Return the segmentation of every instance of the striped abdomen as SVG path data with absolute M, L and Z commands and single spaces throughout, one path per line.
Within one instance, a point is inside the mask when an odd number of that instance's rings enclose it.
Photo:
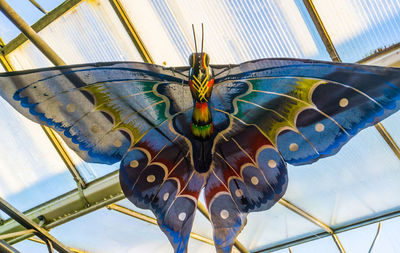
M 213 132 L 213 126 L 211 114 L 207 102 L 198 102 L 196 101 L 192 116 L 191 131 L 195 137 L 201 140 L 206 140 L 210 138 Z

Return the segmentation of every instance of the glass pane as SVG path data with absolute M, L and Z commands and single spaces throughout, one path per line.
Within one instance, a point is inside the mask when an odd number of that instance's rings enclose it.
M 398 32 L 400 28 L 400 2 L 388 0 L 339 0 L 335 1 L 315 0 L 313 2 L 329 35 L 337 50 L 340 56 L 344 62 L 354 62 L 370 55 L 378 51 L 400 42 L 400 35 Z
M 203 1 L 198 0 L 194 1 L 165 0 L 161 1 L 149 0 L 133 1 L 123 0 L 122 2 L 135 27 L 154 60 L 158 64 L 166 63 L 168 65 L 187 65 L 187 59 L 190 53 L 194 51 L 194 45 L 191 25 L 195 24 L 197 31 L 198 51 L 201 47 L 201 33 L 200 24 L 204 22 L 204 49 L 211 57 L 211 63 L 220 64 L 237 63 L 253 59 L 269 57 L 289 57 L 329 59 L 325 49 L 319 38 L 311 21 L 303 6 L 294 0 L 282 1 L 277 0 L 271 1 L 215 1 L 211 0 Z
M 314 241 L 312 241 L 298 245 L 291 247 L 292 252 L 295 253 L 308 253 L 313 252 L 318 253 L 316 252 L 333 253 L 338 253 L 339 251 L 334 242 L 332 238 L 333 237 L 328 236 Z M 353 251 L 349 251 L 347 252 L 351 252 Z
M 84 1 L 63 16 L 44 29 L 38 34 L 51 46 L 64 61 L 70 64 L 104 61 L 141 61 L 141 58 L 115 13 L 108 1 Z M 7 56 L 12 65 L 18 70 L 51 66 L 51 64 L 39 50 L 30 42 L 26 42 Z M 74 152 L 67 148 L 68 153 L 72 158 L 81 174 L 86 181 L 90 181 L 114 171 L 120 167 L 118 163 L 111 166 L 99 164 L 91 164 L 83 162 Z
M 318 226 L 279 204 L 277 204 L 267 211 L 251 213 L 248 216 L 247 224 L 242 232 L 239 234 L 238 239 L 244 246 L 250 250 L 255 251 L 298 239 L 304 236 L 309 236 L 323 232 Z
M 211 239 L 213 238 L 213 232 L 212 227 L 210 222 L 201 212 L 197 210 L 196 213 L 194 222 L 192 230 L 192 232 L 196 233 Z M 144 214 L 151 217 L 155 218 L 154 214 L 149 210 L 147 209 L 142 209 L 137 207 L 132 203 L 128 200 L 126 199 L 117 203 L 117 204 L 127 208 L 134 211 Z
M 6 102 L 0 97 L 0 113 L 2 120 L 0 120 L 0 154 L 0 196 L 4 198 L 19 210 L 24 211 L 69 191 L 76 188 L 76 184 L 73 180 L 71 175 L 58 154 L 40 126 L 23 117 L 18 113 Z
M 338 237 L 344 249 L 348 252 L 369 252 L 369 250 L 376 234 L 377 230 L 378 223 L 370 225 L 351 230 L 337 234 Z M 389 252 L 387 251 L 377 251 L 376 246 L 372 252 L 376 253 L 381 252 Z M 378 237 L 380 238 L 377 242 L 382 239 L 382 234 Z M 383 230 L 380 231 L 383 232 Z
M 313 164 L 296 167 L 289 166 L 289 185 L 285 198 L 330 226 L 335 228 L 364 219 L 370 218 L 400 207 L 400 200 L 398 196 L 400 189 L 400 161 L 392 151 L 374 127 L 370 127 L 360 133 L 344 146 L 340 152 L 331 157 L 322 159 Z
M 398 231 L 400 224 L 400 218 L 398 217 L 396 218 L 390 219 L 382 222 L 382 226 L 374 247 L 373 252 L 396 253 L 400 247 L 400 236 Z
M 157 226 L 145 222 L 115 211 L 108 210 L 104 208 L 86 215 L 63 225 L 55 228 L 51 230 L 52 235 L 68 246 L 91 252 L 105 253 L 112 252 L 157 252 L 161 253 L 168 252 L 173 252 L 172 248 L 167 238 Z M 215 248 L 210 245 L 190 239 L 188 251 L 201 253 L 206 252 L 215 252 Z
M 14 245 L 13 246 L 13 247 L 21 252 L 39 253 L 48 252 L 47 246 L 44 244 L 39 243 L 28 240 L 24 240 L 24 241 L 18 243 Z

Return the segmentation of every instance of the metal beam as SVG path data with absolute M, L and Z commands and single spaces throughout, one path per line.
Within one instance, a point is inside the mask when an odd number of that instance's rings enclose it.
M 29 0 L 35 7 L 43 13 L 46 14 L 48 13 L 37 1 L 33 0 Z
M 312 0 L 303 0 L 303 2 L 315 26 L 324 44 L 326 49 L 330 56 L 333 61 L 339 62 L 341 61 L 339 56 L 335 48 L 327 31 L 326 30 L 324 25 L 317 11 L 316 10 Z
M 10 245 L 5 242 L 6 241 L 0 240 L 0 252 L 3 253 L 19 253 L 19 251 L 14 248 Z
M 70 250 L 55 238 L 52 236 L 44 229 L 16 209 L 8 203 L 2 198 L 0 196 L 0 209 L 4 212 L 27 229 L 31 229 L 35 230 L 35 234 L 42 239 L 46 241 L 51 243 L 58 252 L 63 253 L 72 253 Z
M 49 201 L 24 213 L 24 214 L 38 224 L 40 215 L 45 218 L 44 229 L 50 229 L 86 214 L 121 200 L 125 198 L 122 192 L 119 182 L 119 175 L 117 171 L 102 178 L 96 180 L 88 184 L 86 189 L 83 189 L 83 193 L 91 206 L 87 206 L 80 196 L 78 189 L 72 191 Z M 23 230 L 25 229 L 13 220 L 7 220 L 4 224 L 0 226 L 0 234 L 10 233 Z M 15 243 L 30 237 L 31 235 L 10 240 L 9 243 Z
M 16 237 L 22 236 L 28 234 L 32 234 L 36 231 L 32 229 L 27 229 L 29 230 L 25 230 L 17 232 L 16 232 L 5 234 L 1 234 L 0 236 L 0 240 L 3 240 Z
M 132 210 L 122 206 L 114 204 L 112 204 L 107 206 L 108 209 L 116 211 L 135 218 L 146 222 L 154 225 L 158 225 L 157 220 L 154 218 L 138 212 Z M 214 245 L 214 243 L 212 239 L 206 237 L 196 233 L 190 232 L 190 237 L 199 241 L 206 243 L 210 245 Z
M 47 14 L 34 24 L 32 25 L 32 29 L 37 32 L 41 31 L 43 29 L 55 20 L 74 7 L 82 1 L 83 0 L 66 0 L 61 4 Z M 8 43 L 7 44 L 4 48 L 4 54 L 7 55 L 25 42 L 27 41 L 27 37 L 23 34 L 20 34 L 14 39 Z

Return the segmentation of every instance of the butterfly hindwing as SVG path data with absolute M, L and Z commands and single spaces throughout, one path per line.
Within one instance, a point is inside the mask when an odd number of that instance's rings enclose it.
M 183 82 L 184 75 L 155 65 L 140 63 L 102 63 L 60 67 L 0 74 L 1 95 L 18 110 L 27 117 L 39 123 L 49 126 L 58 131 L 69 146 L 88 162 L 98 162 L 111 164 L 120 160 L 125 153 L 149 130 L 165 121 L 170 116 L 168 108 L 171 104 L 167 98 L 158 93 L 157 86 Z M 173 110 L 177 113 L 180 109 L 177 104 Z M 180 95 L 178 90 L 175 95 Z
M 158 127 L 153 129 L 138 142 L 132 150 L 128 152 L 121 162 L 120 173 L 120 180 L 125 196 L 138 207 L 152 210 L 156 217 L 159 225 L 170 241 L 176 252 L 186 252 L 188 240 L 192 226 L 197 205 L 197 201 L 200 191 L 203 187 L 205 182 L 205 178 L 194 171 L 190 151 L 189 145 L 181 135 L 174 133 L 171 122 L 167 122 Z
M 215 145 L 213 161 L 209 178 L 205 187 L 206 202 L 209 209 L 214 229 L 214 239 L 217 249 L 222 252 L 230 252 L 232 246 L 236 237 L 245 225 L 247 213 L 255 211 L 259 211 L 268 209 L 272 206 L 282 197 L 286 190 L 287 184 L 287 177 L 286 164 L 276 149 L 268 139 L 254 126 L 247 126 L 239 121 L 232 118 L 232 124 L 227 130 L 220 133 Z

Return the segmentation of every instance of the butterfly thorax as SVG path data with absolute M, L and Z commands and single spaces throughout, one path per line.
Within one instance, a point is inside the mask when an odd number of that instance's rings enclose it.
M 189 63 L 191 66 L 190 71 L 189 84 L 191 92 L 193 98 L 195 103 L 192 116 L 191 129 L 192 134 L 198 139 L 202 140 L 206 140 L 210 138 L 213 132 L 213 127 L 212 118 L 208 103 L 210 97 L 211 97 L 214 80 L 210 78 L 209 61 L 209 56 L 205 53 L 193 53 L 189 58 Z

